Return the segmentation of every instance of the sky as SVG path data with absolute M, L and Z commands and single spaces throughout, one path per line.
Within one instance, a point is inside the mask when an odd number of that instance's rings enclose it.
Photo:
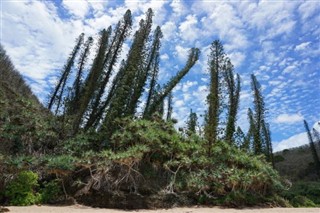
M 29 0 L 1 0 L 1 28 L 0 34 L 1 42 L 19 72 L 23 75 L 33 91 L 44 104 L 49 91 L 53 86 L 80 33 L 97 38 L 99 31 L 110 26 L 115 26 L 127 9 L 131 10 L 134 23 L 130 39 L 124 44 L 122 58 L 126 56 L 133 33 L 149 7 L 155 12 L 153 29 L 159 24 L 164 35 L 161 48 L 160 81 L 164 83 L 185 65 L 189 48 L 196 47 L 201 50 L 200 60 L 174 90 L 173 97 L 173 117 L 179 120 L 177 126 L 184 126 L 191 109 L 202 116 L 207 107 L 206 102 L 209 76 L 207 62 L 211 43 L 217 39 L 221 41 L 237 72 L 241 77 L 241 89 L 240 105 L 237 123 L 244 130 L 248 130 L 247 110 L 252 104 L 253 99 L 250 84 L 250 74 L 254 73 L 261 85 L 267 110 L 267 120 L 270 125 L 274 151 L 280 150 L 308 143 L 302 120 L 307 120 L 310 126 L 316 125 L 320 118 L 320 1 L 273 0 L 265 1 L 256 1 L 180 0 L 171 1 L 161 0 L 49 0 L 45 1 Z

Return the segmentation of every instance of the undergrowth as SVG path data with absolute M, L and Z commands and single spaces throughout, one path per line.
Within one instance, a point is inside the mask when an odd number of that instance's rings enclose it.
M 175 130 L 172 123 L 166 122 L 156 116 L 153 120 L 134 120 L 127 118 L 117 121 L 121 127 L 121 131 L 115 133 L 102 151 L 96 151 L 94 147 L 102 137 L 93 133 L 89 136 L 79 135 L 72 139 L 66 140 L 58 149 L 59 153 L 52 155 L 44 155 L 36 158 L 27 156 L 5 158 L 2 164 L 2 168 L 6 167 L 6 173 L 16 173 L 16 169 L 21 170 L 31 170 L 39 174 L 39 186 L 37 181 L 32 182 L 28 190 L 35 192 L 34 197 L 28 201 L 18 203 L 13 192 L 21 191 L 16 187 L 10 189 L 5 195 L 10 204 L 17 205 L 26 205 L 39 202 L 46 203 L 61 199 L 61 196 L 79 198 L 91 196 L 98 192 L 100 197 L 105 195 L 108 200 L 121 194 L 125 195 L 127 202 L 134 195 L 140 195 L 147 199 L 152 199 L 156 196 L 173 194 L 178 198 L 187 195 L 190 204 L 203 204 L 233 206 L 252 206 L 265 203 L 275 205 L 286 205 L 278 196 L 286 187 L 278 174 L 266 160 L 263 156 L 257 156 L 243 151 L 238 148 L 223 141 L 219 141 L 212 146 L 210 156 L 205 148 L 206 141 L 197 135 L 183 135 Z M 150 208 L 153 201 L 147 201 L 144 208 Z M 109 203 L 107 207 L 115 207 Z M 48 183 L 47 179 L 55 181 Z

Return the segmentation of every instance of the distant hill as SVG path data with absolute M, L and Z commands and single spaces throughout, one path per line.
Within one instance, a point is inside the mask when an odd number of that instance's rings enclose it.
M 276 163 L 275 164 L 276 169 L 279 171 L 280 175 L 285 177 L 292 181 L 298 181 L 302 180 L 309 181 L 317 180 L 317 176 L 314 167 L 313 159 L 309 145 L 308 144 L 299 147 L 288 149 L 278 152 L 274 153 Z M 316 146 L 317 152 L 320 157 L 320 144 L 319 142 L 315 144 Z

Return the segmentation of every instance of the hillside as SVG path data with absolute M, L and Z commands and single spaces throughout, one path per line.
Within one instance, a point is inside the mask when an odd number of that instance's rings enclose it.
M 23 78 L 14 67 L 10 59 L 6 54 L 2 46 L 0 44 L 0 154 L 4 154 L 33 153 L 40 149 L 44 149 L 42 144 L 49 137 L 44 134 L 50 134 L 47 123 L 48 119 L 51 115 L 41 104 L 26 83 Z
M 32 92 L 30 88 L 26 83 L 22 76 L 15 68 L 12 62 L 1 44 L 0 45 L 0 86 L 3 92 L 2 95 L 7 93 L 6 92 L 6 91 L 11 90 L 10 94 L 15 93 L 15 97 L 12 96 L 8 98 L 11 98 L 12 101 L 14 97 L 15 99 L 17 94 L 34 101 L 37 105 L 41 105 L 40 104 L 37 98 Z M 1 98 L 5 98 L 1 96 L 0 96 Z
M 314 165 L 312 156 L 309 145 L 305 145 L 290 149 L 286 149 L 282 151 L 275 153 L 275 167 L 278 171 L 280 175 L 292 181 L 304 180 L 308 180 L 312 181 L 317 179 L 317 177 L 314 168 L 313 170 L 313 165 Z M 318 154 L 320 154 L 320 143 L 317 143 L 316 146 Z

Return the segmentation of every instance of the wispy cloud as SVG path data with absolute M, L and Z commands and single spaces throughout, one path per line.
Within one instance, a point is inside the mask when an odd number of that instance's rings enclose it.
M 276 123 L 284 123 L 288 124 L 300 122 L 304 119 L 302 115 L 298 114 L 282 114 L 278 115 L 274 121 Z
M 307 134 L 308 133 L 304 132 L 292 136 L 277 143 L 275 143 L 275 146 L 273 151 L 276 152 L 286 149 L 291 149 L 289 148 L 297 147 L 303 145 L 308 144 L 308 139 Z

